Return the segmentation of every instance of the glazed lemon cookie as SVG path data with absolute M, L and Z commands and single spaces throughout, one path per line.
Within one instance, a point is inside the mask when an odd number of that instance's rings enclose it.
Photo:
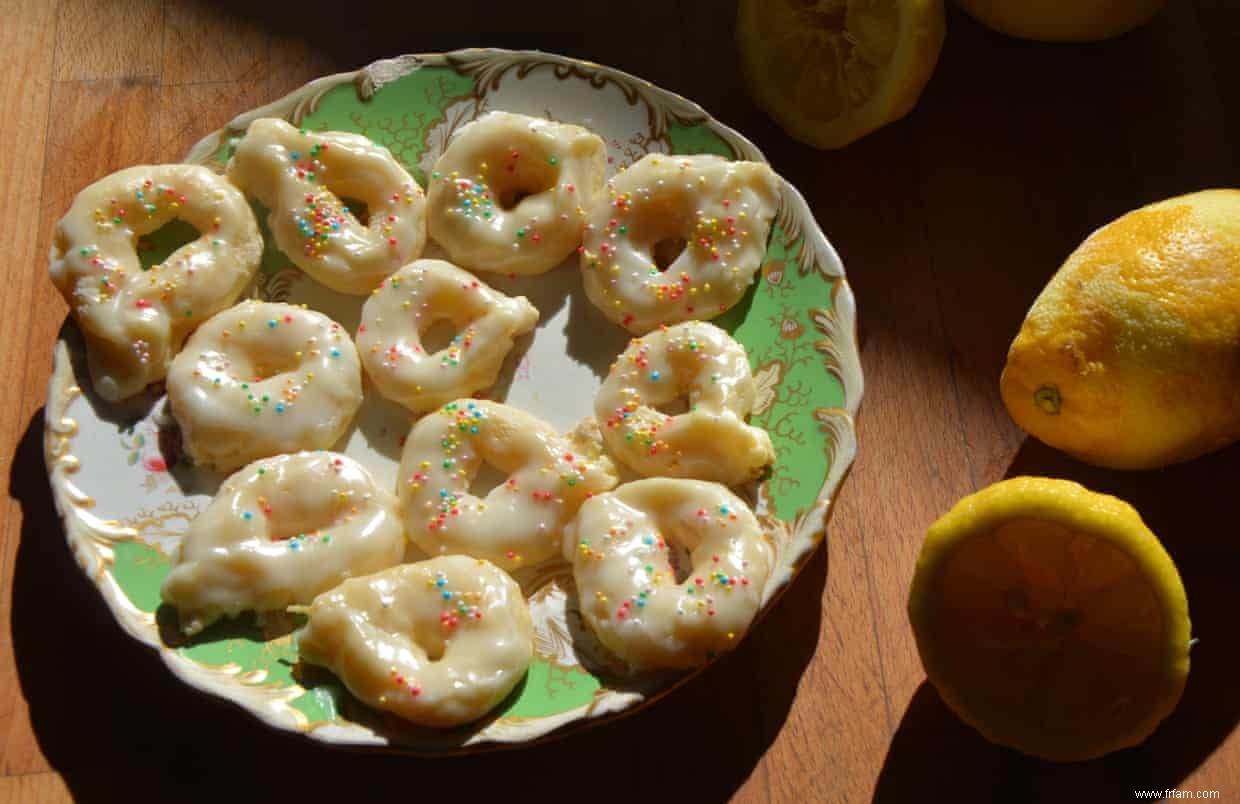
M 357 351 L 342 326 L 321 313 L 286 304 L 246 301 L 218 314 L 195 332 L 169 369 L 167 387 L 170 410 L 179 424 L 187 453 L 195 463 L 229 471 L 261 457 L 307 449 L 323 449 L 332 446 L 345 431 L 362 402 L 361 373 Z
M 564 555 L 572 562 L 582 615 L 601 643 L 636 670 L 692 667 L 735 645 L 758 611 L 764 586 L 774 557 L 757 520 L 745 503 L 720 484 L 692 480 L 655 478 L 629 483 L 588 500 L 565 532 Z
M 679 156 L 649 154 L 607 182 L 606 196 L 590 214 L 583 241 L 581 265 L 587 296 L 608 318 L 636 333 L 645 333 L 660 324 L 712 318 L 736 304 L 748 288 L 765 255 L 768 232 L 779 201 L 779 180 L 767 164 L 727 160 L 715 155 Z
M 386 148 L 361 135 L 344 132 L 307 132 L 274 117 L 253 120 L 229 163 L 228 176 L 270 210 L 268 224 L 278 246 L 297 265 L 322 284 L 338 292 L 361 295 L 372 291 L 384 277 L 421 254 L 426 243 L 425 196 L 420 186 Z M 346 199 L 363 205 L 345 206 Z
M 443 556 L 349 580 L 313 600 L 307 624 L 297 640 L 302 659 L 331 669 L 360 701 L 420 725 L 438 728 L 452 727 L 476 720 L 500 703 L 525 675 L 533 655 L 533 628 L 527 604 L 517 583 L 492 563 L 464 556 Z
M 401 462 L 398 493 L 405 510 L 407 532 L 412 540 L 429 555 L 464 554 L 493 561 L 505 569 L 538 563 L 558 553 L 563 528 L 588 496 L 613 487 L 618 482 L 612 464 L 580 429 L 569 436 L 561 436 L 550 425 L 515 408 L 492 402 L 462 399 L 422 418 L 407 436 Z M 471 486 L 485 462 L 507 478 L 481 498 L 470 492 Z
M 540 313 L 525 297 L 510 298 L 481 282 L 471 274 L 443 260 L 422 259 L 409 264 L 385 280 L 363 306 L 357 344 L 365 370 L 382 395 L 418 413 L 429 410 L 493 385 L 516 338 L 533 330 Z M 421 338 L 435 322 L 447 319 L 458 331 L 447 347 L 428 353 Z
M 745 420 L 755 404 L 756 390 L 745 349 L 720 328 L 705 322 L 695 321 L 661 328 L 631 342 L 613 365 L 595 399 L 595 412 L 610 452 L 640 475 L 700 478 L 735 485 L 755 478 L 774 458 L 774 448 L 766 430 L 748 425 Z M 679 399 L 687 400 L 686 411 L 672 415 L 658 409 Z
M 505 112 L 492 112 L 456 131 L 434 168 L 428 186 L 429 235 L 450 254 L 454 262 L 472 270 L 524 275 L 545 273 L 569 256 L 580 245 L 582 225 L 602 186 L 606 166 L 605 146 L 600 137 L 581 127 Z
M 341 454 L 320 451 L 278 456 L 253 463 L 227 479 L 209 505 L 191 523 L 160 593 L 165 602 L 179 609 L 182 630 L 194 634 L 222 616 L 234 616 L 246 610 L 269 611 L 305 603 L 348 578 L 378 571 L 401 562 L 406 544 L 393 495 L 379 486 L 360 464 Z
M 69 306 L 86 339 L 90 375 L 96 392 L 113 402 L 133 395 L 165 377 L 171 360 L 191 331 L 214 313 L 233 303 L 255 272 L 264 246 L 255 219 L 241 192 L 228 181 L 201 166 L 172 164 L 129 168 L 110 175 L 83 189 L 57 225 L 49 262 L 51 278 Z M 179 247 L 161 263 L 142 269 L 137 251 L 139 240 L 176 219 L 192 225 L 201 236 Z

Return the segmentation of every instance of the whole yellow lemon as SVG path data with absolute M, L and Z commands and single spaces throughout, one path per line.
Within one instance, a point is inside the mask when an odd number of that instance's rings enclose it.
M 1195 457 L 1240 439 L 1240 190 L 1220 188 L 1173 198 L 1132 211 L 1091 234 L 1069 257 L 1035 301 L 1009 351 L 999 387 L 1005 404 L 1015 423 L 1038 439 L 1090 463 L 1117 468 L 1152 468 Z
M 1018 38 L 1051 42 L 1084 42 L 1101 40 L 1120 35 L 1148 21 L 1164 4 L 1164 0 L 958 0 L 960 6 L 981 23 L 994 30 Z

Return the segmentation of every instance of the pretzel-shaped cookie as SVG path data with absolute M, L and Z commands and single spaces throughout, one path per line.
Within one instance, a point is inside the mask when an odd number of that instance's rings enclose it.
M 341 293 L 363 295 L 374 289 L 385 277 L 421 254 L 426 242 L 425 197 L 422 189 L 387 149 L 358 134 L 343 132 L 307 132 L 274 117 L 253 120 L 229 163 L 228 176 L 270 210 L 267 222 L 279 248 L 299 267 L 322 284 Z M 364 203 L 366 213 L 360 220 L 361 210 L 346 207 L 345 198 Z
M 251 610 L 262 611 L 281 610 L 292 604 L 309 604 L 315 596 L 353 576 L 369 573 L 397 564 L 404 557 L 405 541 L 395 498 L 356 461 L 336 453 L 319 451 L 278 456 L 253 463 L 228 478 L 210 503 L 191 523 L 161 591 L 163 600 L 179 609 L 183 631 L 194 634 L 218 618 Z
M 533 655 L 533 627 L 527 604 L 517 583 L 491 563 L 464 556 L 443 556 L 350 580 L 316 598 L 309 611 L 308 621 L 297 642 L 303 660 L 332 669 L 356 697 L 367 704 L 426 727 L 446 728 L 474 721 L 499 704 L 525 675 Z
M 469 273 L 443 260 L 422 259 L 411 263 L 386 279 L 364 305 L 356 342 L 367 374 L 382 394 L 415 412 L 430 410 L 493 385 L 516 337 L 532 331 L 540 313 L 525 297 L 511 298 L 489 287 Z M 447 320 L 458 330 L 448 345 L 432 354 L 425 348 L 421 337 L 439 320 Z
M 586 227 L 580 264 L 587 296 L 608 318 L 635 333 L 645 333 L 659 325 L 694 319 L 711 319 L 738 303 L 751 283 L 765 253 L 770 224 L 779 202 L 779 179 L 765 163 L 726 160 L 714 155 L 680 156 L 649 154 L 607 182 L 607 198 L 594 206 Z
M 695 321 L 662 328 L 632 341 L 614 363 L 595 399 L 595 410 L 606 444 L 613 455 L 639 474 L 697 478 L 735 485 L 754 478 L 774 459 L 774 449 L 767 431 L 744 422 L 755 402 L 756 390 L 745 349 L 720 328 L 705 322 Z M 657 409 L 681 398 L 687 399 L 687 410 L 673 415 Z
M 488 401 L 462 399 L 420 419 L 405 441 L 397 490 L 405 509 L 407 530 L 411 540 L 429 555 L 461 553 L 489 560 L 509 569 L 537 563 L 558 553 L 563 528 L 588 496 L 615 486 L 617 479 L 610 461 L 579 432 L 569 437 L 561 436 L 551 426 L 518 409 Z M 469 490 L 484 461 L 508 477 L 481 499 Z
M 92 384 L 100 396 L 113 402 L 131 396 L 165 377 L 170 363 L 189 333 L 213 314 L 233 303 L 257 269 L 263 246 L 256 221 L 241 192 L 227 180 L 200 166 L 172 164 L 132 167 L 107 176 L 82 190 L 57 226 L 50 256 L 50 277 L 67 302 L 86 339 Z M 181 246 L 160 263 L 143 270 L 136 249 L 140 239 L 177 219 L 191 224 L 201 236 Z
M 361 373 L 357 352 L 345 329 L 323 314 L 287 304 L 247 301 L 216 315 L 195 333 L 170 368 L 167 385 L 170 408 L 180 427 L 185 449 L 195 463 L 229 471 L 261 457 L 301 450 L 330 448 L 347 428 L 362 402 Z
M 541 274 L 557 266 L 580 245 L 583 220 L 600 192 L 605 171 L 605 145 L 598 136 L 581 127 L 505 112 L 492 112 L 456 131 L 434 168 L 428 186 L 428 223 L 431 236 L 450 254 L 454 262 L 471 270 L 523 275 Z
M 626 484 L 586 501 L 565 534 L 564 555 L 572 562 L 582 615 L 601 642 L 634 669 L 693 667 L 736 645 L 758 610 L 773 556 L 758 521 L 743 501 L 721 484 L 682 479 L 654 478 Z

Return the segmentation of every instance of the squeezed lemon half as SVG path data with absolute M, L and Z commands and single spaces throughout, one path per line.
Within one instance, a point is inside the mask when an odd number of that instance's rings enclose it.
M 1129 504 L 1065 480 L 1019 477 L 997 483 L 964 499 L 930 528 L 919 556 L 909 598 L 909 613 L 919 653 L 928 677 L 949 707 L 991 741 L 1052 761 L 1086 760 L 1142 742 L 1178 704 L 1189 670 L 1190 625 L 1186 595 L 1176 567 L 1162 545 Z
M 915 105 L 936 64 L 945 33 L 943 0 L 740 0 L 736 36 L 751 97 L 791 136 L 817 148 L 839 148 L 908 113 Z

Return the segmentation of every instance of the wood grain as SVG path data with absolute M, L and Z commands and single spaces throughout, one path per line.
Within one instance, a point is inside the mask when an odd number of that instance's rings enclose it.
M 21 776 L 10 776 L 0 777 L 0 804 L 53 804 L 70 799 L 69 791 L 61 777 L 55 773 L 48 772 Z
M 0 153 L 5 154 L 3 180 L 0 184 L 0 203 L 7 212 L 8 224 L 0 229 L 0 242 L 10 264 L 25 266 L 20 270 L 10 270 L 5 294 L 0 295 L 0 344 L 18 344 L 26 335 L 31 313 L 31 287 L 43 279 L 29 267 L 37 264 L 37 234 L 44 218 L 40 205 L 51 87 L 50 75 L 55 31 L 55 9 L 37 0 L 29 0 L 6 12 L 11 23 L 0 27 L 0 49 L 7 61 L 0 89 L 0 102 L 9 113 L 8 120 L 0 132 Z M 7 348 L 0 352 L 0 369 L 6 378 L 21 377 L 26 363 L 25 348 Z M 20 406 L 10 404 L 0 410 L 0 431 L 6 435 L 6 445 L 18 426 Z M 9 474 L 11 452 L 6 449 L 0 461 L 5 477 Z
M 55 47 L 55 79 L 59 81 L 149 77 L 159 77 L 162 68 L 163 14 L 162 0 L 63 0 L 55 4 L 59 9 Z
M 4 62 L 0 82 L 0 101 L 10 114 L 0 130 L 0 152 L 7 155 L 0 167 L 0 202 L 8 213 L 10 225 L 0 228 L 0 242 L 9 261 L 5 292 L 0 295 L 0 345 L 0 369 L 6 385 L 17 390 L 17 397 L 0 410 L 0 444 L 4 445 L 0 465 L 6 478 L 22 470 L 13 464 L 14 447 L 26 427 L 24 384 L 28 361 L 25 345 L 34 315 L 33 297 L 44 291 L 37 235 L 42 223 L 41 197 L 56 26 L 55 8 L 38 0 L 28 0 L 3 9 L 6 24 L 0 27 L 0 61 Z M 9 628 L 11 580 L 22 510 L 11 497 L 6 497 L 3 509 L 3 551 L 0 555 L 0 588 L 6 591 L 0 599 L 0 775 L 48 769 L 48 765 L 31 740 L 27 706 L 21 695 Z
M 193 145 L 206 134 L 222 127 L 237 115 L 267 102 L 267 91 L 263 83 L 210 82 L 204 83 L 162 86 L 159 91 L 158 148 L 156 159 L 162 162 L 175 162 L 181 160 Z
M 340 2 L 296 6 L 237 0 L 0 0 L 0 199 L 6 212 L 4 293 L 0 294 L 0 376 L 14 395 L 0 411 L 1 467 L 8 479 L 0 557 L 0 802 L 281 798 L 415 791 L 458 799 L 665 799 L 748 802 L 1129 800 L 1134 789 L 1220 790 L 1222 801 L 1240 795 L 1240 647 L 1234 646 L 1234 593 L 1240 570 L 1228 489 L 1240 484 L 1240 447 L 1161 472 L 1122 474 L 1087 468 L 1025 438 L 1010 422 L 996 393 L 1007 345 L 1035 293 L 1088 231 L 1133 206 L 1206 186 L 1240 186 L 1240 8 L 1228 0 L 1171 3 L 1153 22 L 1123 38 L 1089 46 L 1047 46 L 1000 38 L 954 10 L 938 68 L 920 103 L 906 119 L 838 152 L 816 152 L 786 137 L 744 94 L 732 45 L 732 6 L 677 0 L 626 7 L 622 35 L 615 9 L 595 4 L 534 0 L 508 15 L 482 0 L 439 5 L 368 4 L 367 13 L 340 13 Z M 383 57 L 477 45 L 540 48 L 616 65 L 702 103 L 751 138 L 800 187 L 835 245 L 858 297 L 866 396 L 859 422 L 861 456 L 839 495 L 828 542 L 740 649 L 656 706 L 603 727 L 524 750 L 441 760 L 336 752 L 265 729 L 246 714 L 186 690 L 151 653 L 122 634 L 64 548 L 42 468 L 42 406 L 53 343 L 66 308 L 45 279 L 45 254 L 55 223 L 79 188 L 110 171 L 144 161 L 175 160 L 201 135 L 317 76 Z M 907 588 L 925 528 L 961 496 L 1013 473 L 1070 477 L 1135 503 L 1181 565 L 1199 643 L 1191 680 L 1178 710 L 1144 746 L 1099 761 L 1064 767 L 1042 764 L 985 743 L 951 714 L 924 680 L 904 612 Z
M 47 152 L 59 155 L 45 160 L 40 183 L 42 202 L 35 255 L 47 254 L 55 222 L 82 185 L 125 165 L 153 161 L 157 143 L 143 128 L 153 109 L 158 110 L 158 96 L 155 85 L 145 80 L 134 82 L 117 79 L 57 82 L 52 87 L 49 116 L 44 140 Z M 43 276 L 45 257 L 36 257 L 30 262 L 38 269 L 24 272 L 35 279 L 24 301 L 29 306 L 24 331 L 14 338 L 12 347 L 24 356 L 22 369 L 12 380 L 26 391 L 13 406 L 17 424 L 12 434 L 15 440 L 24 436 L 38 446 L 39 408 L 44 402 L 48 370 L 48 345 L 54 341 L 67 307 Z M 0 767 L 7 773 L 28 773 L 49 768 L 25 718 L 15 716 L 10 723 Z M 19 541 L 10 537 L 5 542 L 3 588 L 12 590 Z M 9 708 L 24 715 L 24 704 L 17 684 L 0 687 L 0 711 Z M 12 621 L 8 594 L 2 611 L 5 623 Z M 46 533 L 54 533 L 54 520 L 41 524 Z M 16 479 L 22 471 L 16 463 L 10 477 Z M 17 535 L 16 516 L 9 532 Z
M 264 30 L 232 15 L 222 6 L 190 0 L 173 0 L 165 6 L 166 21 L 165 34 L 162 40 L 163 69 L 160 76 L 163 85 L 239 82 L 251 87 L 262 84 L 266 73 L 269 38 Z

